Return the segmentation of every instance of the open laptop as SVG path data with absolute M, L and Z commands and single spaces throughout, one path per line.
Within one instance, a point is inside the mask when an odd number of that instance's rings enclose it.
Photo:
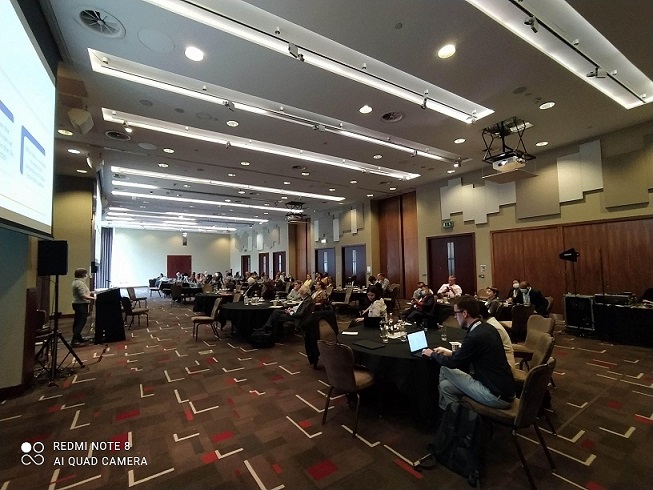
M 379 329 L 381 320 L 382 320 L 382 317 L 371 317 L 367 316 L 369 317 L 364 317 L 364 321 L 363 324 L 365 328 L 374 328 Z
M 422 357 L 422 350 L 428 347 L 426 335 L 423 329 L 407 334 L 409 347 L 411 355 L 418 357 Z

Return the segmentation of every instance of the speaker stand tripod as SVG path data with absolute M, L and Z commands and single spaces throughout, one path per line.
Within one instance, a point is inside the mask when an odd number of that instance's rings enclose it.
M 57 362 L 58 341 L 61 340 L 68 351 L 76 360 L 82 368 L 85 367 L 81 360 L 70 345 L 59 331 L 59 318 L 60 314 L 59 309 L 59 275 L 55 275 L 55 286 L 54 290 L 55 294 L 55 309 L 53 326 L 51 352 L 50 379 L 49 386 L 56 386 L 55 380 L 60 367 Z M 61 361 L 63 362 L 67 356 Z

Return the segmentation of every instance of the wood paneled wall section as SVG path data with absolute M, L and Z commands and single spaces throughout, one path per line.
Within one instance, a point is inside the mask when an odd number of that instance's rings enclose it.
M 407 287 L 412 287 L 420 278 L 417 252 L 418 246 L 417 221 L 417 202 L 415 192 L 379 201 L 378 206 L 379 238 L 379 247 L 381 270 L 376 272 L 384 272 L 391 283 L 401 283 L 400 297 L 406 297 Z
M 575 292 L 579 294 L 614 293 L 630 291 L 640 296 L 646 288 L 653 286 L 653 217 L 622 220 L 602 221 L 525 229 L 492 232 L 492 263 L 495 286 L 505 295 L 513 279 L 528 280 L 533 287 L 554 298 L 553 312 L 563 312 L 563 295 L 568 292 Z M 559 260 L 558 253 L 573 247 L 581 254 L 577 263 Z
M 293 253 L 288 255 L 294 256 L 294 263 L 288 265 L 292 268 L 289 271 L 295 278 L 305 280 L 306 274 L 310 273 L 309 232 L 309 223 L 295 223 L 288 226 L 289 234 L 289 248 L 293 247 Z

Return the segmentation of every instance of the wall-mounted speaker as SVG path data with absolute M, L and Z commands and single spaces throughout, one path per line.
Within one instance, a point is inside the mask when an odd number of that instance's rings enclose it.
M 67 275 L 68 271 L 68 242 L 60 240 L 58 241 L 38 241 L 37 264 L 37 276 L 63 275 Z
M 90 265 L 90 271 L 92 274 L 96 274 L 98 271 L 98 264 L 94 261 L 92 261 Z

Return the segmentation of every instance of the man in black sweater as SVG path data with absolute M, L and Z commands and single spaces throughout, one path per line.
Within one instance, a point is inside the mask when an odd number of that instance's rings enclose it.
M 513 375 L 506 358 L 501 338 L 495 327 L 481 320 L 478 301 L 466 294 L 454 307 L 454 313 L 462 328 L 468 330 L 460 348 L 454 352 L 443 347 L 433 349 L 424 349 L 423 355 L 435 360 L 441 365 L 439 386 L 440 396 L 439 406 L 444 410 L 449 403 L 460 400 L 464 394 L 480 403 L 495 408 L 505 409 L 510 407 L 515 396 Z

